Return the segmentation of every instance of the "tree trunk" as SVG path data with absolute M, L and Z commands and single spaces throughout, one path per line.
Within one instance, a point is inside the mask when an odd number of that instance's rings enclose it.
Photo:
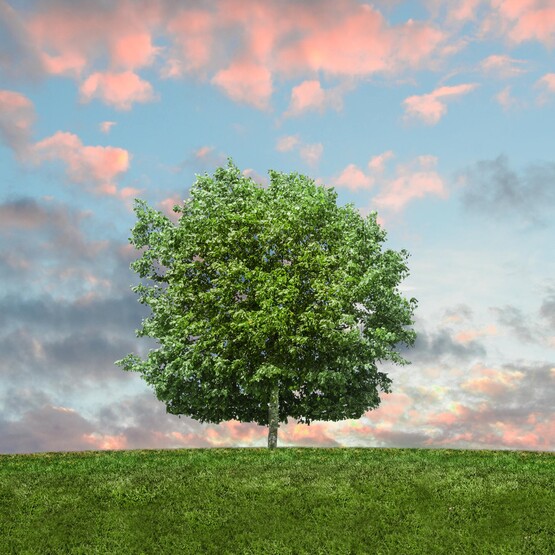
M 268 449 L 273 449 L 277 447 L 277 443 L 279 423 L 279 386 L 276 382 L 271 392 L 271 396 L 269 405 L 269 421 L 268 444 Z

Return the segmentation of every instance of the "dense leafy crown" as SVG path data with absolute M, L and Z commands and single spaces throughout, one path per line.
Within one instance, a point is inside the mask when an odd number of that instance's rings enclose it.
M 377 224 L 375 211 L 364 220 L 350 203 L 343 207 L 336 206 L 337 192 L 317 185 L 305 176 L 270 171 L 271 183 L 266 189 L 242 175 L 229 158 L 227 168 L 218 168 L 213 176 L 198 176 L 187 201 L 173 210 L 182 213 L 178 225 L 137 199 L 135 209 L 138 219 L 129 241 L 138 249 L 148 247 L 130 267 L 152 283 L 131 288 L 153 311 L 136 335 L 158 338 L 161 347 L 150 351 L 146 362 L 132 354 L 116 362 L 127 370 L 140 372 L 170 413 L 188 415 L 200 421 L 219 422 L 234 419 L 268 426 L 268 402 L 272 385 L 279 383 L 279 422 L 287 422 L 288 415 L 302 422 L 356 418 L 379 405 L 378 387 L 389 393 L 391 381 L 386 374 L 377 371 L 376 360 L 391 360 L 399 364 L 410 364 L 393 349 L 399 341 L 412 346 L 416 333 L 403 327 L 414 323 L 411 318 L 417 299 L 404 300 L 396 288 L 407 272 L 406 251 L 380 250 L 387 233 Z

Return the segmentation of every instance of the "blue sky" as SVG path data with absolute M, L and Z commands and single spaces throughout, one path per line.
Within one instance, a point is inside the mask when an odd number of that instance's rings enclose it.
M 230 156 L 245 175 L 267 184 L 269 169 L 302 173 L 337 191 L 339 204 L 353 203 L 364 217 L 373 209 L 388 235 L 385 248 L 409 250 L 409 273 L 400 290 L 418 299 L 415 346 L 403 352 L 411 366 L 382 365 L 393 380 L 392 393 L 384 396 L 380 408 L 350 421 L 281 424 L 279 446 L 338 446 L 553 450 L 555 443 L 555 267 L 554 244 L 555 171 L 553 127 L 555 120 L 555 3 L 551 0 L 475 0 L 365 3 L 352 0 L 313 2 L 216 0 L 208 2 L 47 2 L 0 2 L 0 346 L 0 453 L 105 449 L 266 446 L 267 430 L 252 423 L 201 424 L 189 418 L 171 416 L 138 375 L 124 373 L 112 363 L 132 351 L 144 356 L 156 341 L 136 338 L 134 331 L 148 313 L 129 288 L 139 280 L 128 265 L 137 255 L 127 241 L 134 223 L 133 198 L 141 198 L 174 219 L 172 206 L 185 200 L 197 174 L 211 173 Z

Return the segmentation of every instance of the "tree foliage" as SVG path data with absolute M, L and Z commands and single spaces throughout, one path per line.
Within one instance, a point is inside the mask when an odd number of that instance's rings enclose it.
M 391 380 L 375 364 L 388 359 L 398 364 L 410 364 L 395 351 L 396 343 L 414 344 L 416 333 L 403 327 L 415 323 L 410 319 L 418 301 L 404 299 L 396 288 L 408 272 L 406 251 L 380 250 L 387 233 L 376 223 L 376 211 L 363 219 L 351 203 L 338 208 L 334 189 L 315 185 L 314 181 L 296 173 L 286 174 L 270 170 L 270 184 L 266 189 L 245 177 L 229 158 L 227 168 L 218 168 L 212 176 L 198 176 L 184 205 L 173 207 L 181 216 L 177 224 L 139 199 L 135 199 L 136 224 L 129 240 L 137 249 L 147 248 L 130 267 L 147 281 L 131 288 L 151 309 L 152 315 L 144 320 L 136 335 L 157 338 L 161 347 L 150 351 L 145 361 L 133 353 L 116 362 L 125 370 L 139 372 L 172 414 L 187 415 L 199 421 L 217 423 L 234 419 L 269 426 L 269 405 L 273 392 L 279 393 L 278 422 L 287 422 L 289 416 L 306 425 L 315 420 L 356 419 L 380 404 L 378 389 L 390 393 Z

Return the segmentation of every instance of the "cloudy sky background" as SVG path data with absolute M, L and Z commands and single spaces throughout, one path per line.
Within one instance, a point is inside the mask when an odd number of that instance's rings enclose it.
M 133 351 L 144 357 L 157 342 L 134 335 L 148 311 L 130 290 L 139 278 L 128 266 L 138 256 L 127 240 L 136 219 L 131 207 L 136 196 L 175 219 L 172 206 L 186 199 L 196 174 L 211 173 L 231 156 L 239 168 L 258 182 L 268 183 L 268 169 L 302 173 L 338 190 L 340 205 L 353 201 L 363 216 L 376 209 L 388 235 L 384 248 L 408 249 L 410 274 L 400 289 L 420 302 L 415 315 L 416 345 L 402 352 L 411 366 L 381 365 L 393 380 L 393 393 L 383 396 L 382 406 L 357 420 L 280 425 L 278 446 L 377 447 L 555 450 L 555 235 L 553 215 L 555 206 L 555 1 L 549 0 L 355 1 L 155 1 L 75 2 L 57 0 L 0 2 L 0 453 L 118 449 L 267 446 L 267 429 L 252 423 L 227 422 L 215 425 L 169 415 L 139 375 L 124 372 L 112 363 Z

